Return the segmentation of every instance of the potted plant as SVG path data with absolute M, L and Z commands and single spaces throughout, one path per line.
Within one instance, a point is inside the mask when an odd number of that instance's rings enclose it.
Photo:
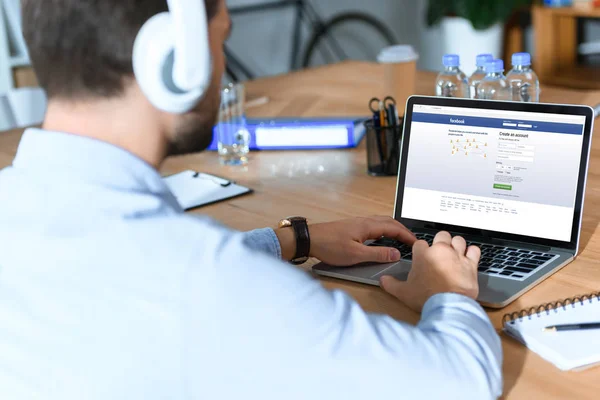
M 482 53 L 491 53 L 496 57 L 501 57 L 505 23 L 517 9 L 531 4 L 533 0 L 429 0 L 427 11 L 427 22 L 428 26 L 440 25 L 444 42 L 444 52 L 459 54 L 461 58 L 461 63 L 465 72 L 470 73 L 474 68 L 476 55 Z

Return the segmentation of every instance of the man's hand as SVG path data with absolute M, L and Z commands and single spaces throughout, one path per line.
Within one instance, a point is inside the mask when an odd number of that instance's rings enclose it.
M 362 243 L 371 239 L 377 239 L 383 236 L 395 239 L 411 245 L 416 241 L 416 237 L 402 224 L 390 217 L 371 217 L 369 218 L 356 218 L 327 223 L 314 224 L 309 226 L 309 232 L 311 240 L 310 256 L 315 257 L 329 265 L 340 266 L 347 266 L 363 262 L 375 262 L 386 263 L 400 260 L 400 253 L 397 249 L 384 247 L 372 247 L 366 246 Z
M 403 302 L 416 311 L 421 311 L 426 301 L 435 294 L 444 293 L 458 293 L 476 300 L 478 293 L 477 267 L 480 257 L 480 248 L 471 245 L 467 250 L 465 239 L 456 235 L 453 239 L 448 232 L 440 232 L 435 238 L 431 247 L 424 241 L 417 241 L 413 247 L 413 255 L 412 268 L 405 283 L 390 276 L 382 276 L 381 285 L 383 289 Z

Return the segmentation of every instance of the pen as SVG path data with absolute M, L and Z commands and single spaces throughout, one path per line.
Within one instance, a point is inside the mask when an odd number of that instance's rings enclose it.
M 270 100 L 269 97 L 263 96 L 264 97 L 259 97 L 251 100 L 247 100 L 245 106 L 246 109 L 261 106 L 269 103 Z
M 392 146 L 389 156 L 389 162 L 397 162 L 396 156 L 399 156 L 400 150 L 401 130 L 399 117 L 397 109 L 395 104 L 391 104 L 389 107 L 389 119 L 392 121 L 391 126 L 392 126 L 390 138 L 391 136 Z
M 596 323 L 590 323 L 574 324 L 570 324 L 550 326 L 543 328 L 543 332 L 549 332 L 570 331 L 585 330 L 596 329 L 600 329 L 600 322 Z
M 380 121 L 381 127 L 380 134 L 382 142 L 382 147 L 383 147 L 382 151 L 384 155 L 387 155 L 387 147 L 388 147 L 386 134 L 387 130 L 385 129 L 388 125 L 387 122 L 385 106 L 385 102 L 384 101 L 380 101 L 379 105 Z
M 373 113 L 373 126 L 378 129 L 380 128 L 380 114 L 378 111 Z
M 381 128 L 380 112 L 376 111 L 373 114 L 373 129 L 380 161 L 381 168 L 384 170 L 385 164 L 385 160 L 383 150 L 380 133 L 382 129 Z
M 388 163 L 393 160 L 392 157 L 394 153 L 396 147 L 396 133 L 397 129 L 395 109 L 395 106 L 391 101 L 387 108 L 387 122 L 388 128 L 385 133 L 386 137 L 387 150 L 386 154 Z
M 396 119 L 395 110 L 394 112 L 395 107 L 394 104 L 390 104 L 388 107 L 387 114 L 388 122 L 388 126 L 396 126 Z
M 385 107 L 384 102 L 380 102 L 379 105 L 379 110 L 381 125 L 381 127 L 383 127 L 387 126 L 387 121 Z

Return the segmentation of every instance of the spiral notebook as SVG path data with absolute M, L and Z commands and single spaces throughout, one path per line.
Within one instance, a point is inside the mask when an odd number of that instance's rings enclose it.
M 591 323 L 600 321 L 600 292 L 535 307 L 510 314 L 505 315 L 503 319 L 504 331 L 522 343 L 536 353 L 562 370 L 584 369 L 600 364 L 600 330 L 587 330 L 552 332 L 545 332 L 544 328 L 550 326 L 568 324 Z
M 239 185 L 232 181 L 212 175 L 197 172 L 190 170 L 162 178 L 184 210 L 188 210 L 222 201 L 247 194 L 252 193 L 252 189 Z

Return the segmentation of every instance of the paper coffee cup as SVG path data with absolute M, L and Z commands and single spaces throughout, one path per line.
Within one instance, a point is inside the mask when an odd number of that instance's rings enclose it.
M 382 64 L 384 73 L 381 97 L 391 96 L 396 100 L 399 113 L 403 115 L 407 100 L 411 95 L 415 94 L 416 88 L 416 63 L 419 57 L 411 45 L 397 45 L 382 49 L 377 58 L 378 62 Z

